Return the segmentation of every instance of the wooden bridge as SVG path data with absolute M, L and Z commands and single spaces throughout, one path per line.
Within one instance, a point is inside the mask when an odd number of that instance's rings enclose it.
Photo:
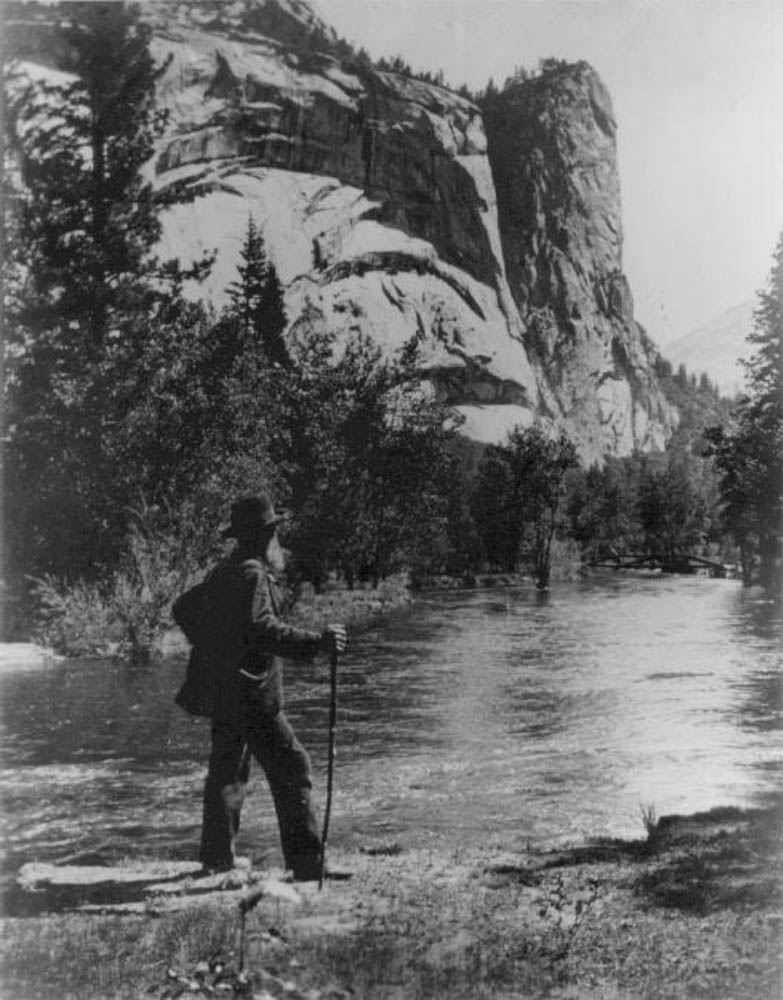
M 708 575 L 713 578 L 726 578 L 734 575 L 734 567 L 729 565 L 686 553 L 682 553 L 669 558 L 649 555 L 623 555 L 610 559 L 605 559 L 595 563 L 595 566 L 615 569 L 658 570 L 667 573 Z

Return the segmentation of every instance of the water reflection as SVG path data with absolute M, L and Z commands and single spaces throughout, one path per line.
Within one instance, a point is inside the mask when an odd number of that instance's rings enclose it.
M 547 596 L 530 590 L 428 596 L 411 611 L 352 643 L 341 664 L 337 775 L 331 842 L 353 845 L 383 838 L 409 843 L 514 842 L 642 833 L 639 807 L 653 804 L 659 814 L 752 801 L 777 783 L 782 758 L 780 609 L 753 600 L 731 581 L 609 578 L 554 588 Z M 9 869 L 31 859 L 114 858 L 147 854 L 190 857 L 197 841 L 209 724 L 186 717 L 172 703 L 185 663 L 173 661 L 140 673 L 111 663 L 64 663 L 0 677 L 2 705 L 2 816 Z M 288 667 L 289 713 L 314 761 L 318 791 L 323 792 L 328 714 L 328 669 L 318 662 Z M 256 780 L 247 806 L 240 849 L 278 850 L 272 807 L 263 781 Z
M 783 648 L 781 644 L 780 605 L 760 597 L 752 592 L 739 591 L 737 595 L 730 621 L 732 641 L 736 649 L 737 674 L 731 683 L 735 696 L 730 710 L 738 725 L 747 730 L 767 733 L 779 730 L 783 727 Z M 742 671 L 742 659 L 750 654 L 755 661 L 754 670 Z

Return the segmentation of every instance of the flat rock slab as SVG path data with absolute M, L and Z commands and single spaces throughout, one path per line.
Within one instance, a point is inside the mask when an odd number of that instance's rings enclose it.
M 295 904 L 301 902 L 301 896 L 294 887 L 281 879 L 247 869 L 239 869 L 224 873 L 203 875 L 199 863 L 154 861 L 120 866 L 98 866 L 57 865 L 34 862 L 24 865 L 17 876 L 19 889 L 33 897 L 39 897 L 42 907 L 49 910 L 76 910 L 83 912 L 158 914 L 177 911 L 201 904 L 236 905 L 249 909 L 266 899 Z
M 153 861 L 134 865 L 112 866 L 91 865 L 87 866 L 61 865 L 33 862 L 23 865 L 16 879 L 21 888 L 33 891 L 51 886 L 62 887 L 85 887 L 111 884 L 122 885 L 142 885 L 146 883 L 166 883 L 197 876 L 201 870 L 201 865 L 195 862 Z

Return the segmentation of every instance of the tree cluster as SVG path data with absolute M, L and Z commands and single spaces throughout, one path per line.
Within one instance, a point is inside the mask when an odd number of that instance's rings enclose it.
M 688 555 L 711 555 L 717 560 L 727 553 L 721 551 L 721 537 L 713 514 L 716 501 L 714 478 L 708 462 L 699 456 L 682 449 L 673 448 L 663 455 L 635 455 L 624 458 L 608 458 L 602 467 L 595 466 L 573 477 L 567 503 L 570 531 L 579 544 L 585 560 L 592 563 L 604 562 L 625 565 L 652 565 L 674 571 L 682 568 Z
M 555 538 L 577 542 L 582 563 L 656 567 L 676 571 L 683 568 L 689 555 L 711 556 L 716 562 L 728 555 L 716 516 L 717 486 L 709 460 L 682 447 L 674 447 L 664 454 L 612 458 L 586 469 L 580 464 L 573 446 L 565 437 L 554 438 L 535 426 L 526 430 L 516 429 L 504 445 L 487 447 L 477 471 L 471 494 L 471 510 L 485 559 L 490 566 L 505 572 L 530 571 L 541 588 L 547 586 L 551 568 L 552 544 Z
M 566 494 L 568 473 L 579 465 L 575 447 L 564 435 L 554 438 L 547 436 L 541 428 L 535 426 L 527 430 L 516 428 L 509 436 L 507 444 L 488 447 L 479 467 L 473 502 L 474 518 L 490 562 L 505 571 L 516 572 L 522 559 L 531 567 L 539 588 L 547 588 L 550 578 L 552 542 L 557 531 L 565 529 L 563 500 Z
M 754 315 L 754 327 L 747 339 L 753 353 L 745 363 L 748 392 L 736 405 L 728 422 L 710 428 L 707 436 L 718 472 L 722 523 L 735 539 L 740 551 L 743 577 L 747 583 L 758 581 L 766 588 L 779 591 L 781 587 L 783 544 L 783 236 L 781 232 L 773 257 L 773 263 L 767 286 L 758 293 L 758 305 Z

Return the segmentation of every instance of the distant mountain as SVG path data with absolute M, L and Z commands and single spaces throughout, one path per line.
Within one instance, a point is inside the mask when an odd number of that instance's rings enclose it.
M 700 374 L 705 371 L 710 379 L 717 384 L 723 394 L 732 396 L 743 389 L 744 372 L 739 362 L 740 357 L 748 357 L 751 351 L 746 339 L 752 327 L 752 315 L 756 305 L 755 300 L 748 300 L 729 309 L 663 348 L 662 352 L 671 362 L 676 370 L 680 364 L 684 364 L 689 373 Z

